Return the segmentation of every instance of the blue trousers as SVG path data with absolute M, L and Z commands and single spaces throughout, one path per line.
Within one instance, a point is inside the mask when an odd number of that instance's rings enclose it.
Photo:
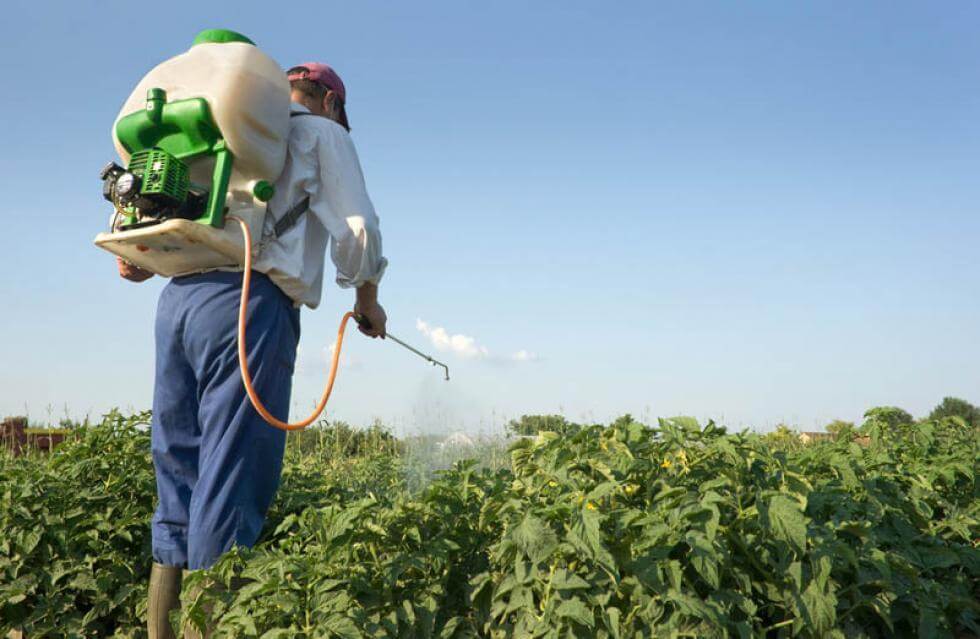
M 194 569 L 208 568 L 233 545 L 252 546 L 257 540 L 280 480 L 286 433 L 267 424 L 255 410 L 245 393 L 237 356 L 237 320 L 242 273 L 212 272 L 171 279 L 160 295 L 156 321 L 156 362 L 151 439 L 159 502 L 152 521 L 152 554 L 157 563 Z M 299 337 L 299 311 L 285 294 L 263 274 L 253 272 L 248 307 L 247 357 L 255 388 L 272 415 L 287 420 L 296 349 Z

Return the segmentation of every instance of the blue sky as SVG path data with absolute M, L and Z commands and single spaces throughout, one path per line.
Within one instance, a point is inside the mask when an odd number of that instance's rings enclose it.
M 604 420 L 628 411 L 646 418 L 684 413 L 762 429 L 783 421 L 814 429 L 834 418 L 856 419 L 871 405 L 896 404 L 923 415 L 946 394 L 980 402 L 980 38 L 980 5 L 974 2 L 553 2 L 287 3 L 280 6 L 233 2 L 89 3 L 7 1 L 0 30 L 6 55 L 0 56 L 4 241 L 0 257 L 0 415 L 28 412 L 36 419 L 150 406 L 153 363 L 152 328 L 160 278 L 139 286 L 118 280 L 111 258 L 90 244 L 107 219 L 97 171 L 114 155 L 108 130 L 119 107 L 139 78 L 155 64 L 186 49 L 200 28 L 225 27 L 245 32 L 283 66 L 317 58 L 335 66 L 347 83 L 350 119 L 391 264 L 381 291 L 393 334 L 435 351 L 416 321 L 469 337 L 490 356 L 439 355 L 453 368 L 453 382 L 393 345 L 353 337 L 329 414 L 360 423 L 379 416 L 401 430 L 492 429 L 519 413 L 563 412 L 571 418 Z M 328 286 L 321 309 L 305 313 L 293 417 L 311 406 L 325 377 L 323 351 L 353 294 Z M 531 361 L 512 361 L 524 349 Z

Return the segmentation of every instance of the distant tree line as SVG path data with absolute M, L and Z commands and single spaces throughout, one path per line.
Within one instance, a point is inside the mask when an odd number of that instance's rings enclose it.
M 519 418 L 510 420 L 506 426 L 507 434 L 514 436 L 533 436 L 544 430 L 563 434 L 569 434 L 580 430 L 584 425 L 568 421 L 564 416 L 555 414 L 523 415 Z M 980 429 L 980 408 L 963 399 L 952 397 L 946 397 L 928 414 L 928 419 L 933 420 L 945 417 L 960 417 L 968 424 Z M 873 418 L 879 422 L 883 422 L 892 427 L 913 424 L 917 421 L 911 414 L 902 408 L 891 406 L 874 407 L 865 413 L 865 418 Z M 826 432 L 836 435 L 848 430 L 856 430 L 855 423 L 842 420 L 834 420 L 825 427 Z M 615 420 L 614 424 L 633 421 L 632 415 L 627 414 Z M 786 431 L 790 431 L 789 427 L 783 426 Z
M 946 397 L 929 413 L 927 420 L 935 420 L 947 417 L 958 417 L 974 428 L 980 428 L 980 408 L 963 399 L 952 397 Z M 865 418 L 872 418 L 878 422 L 882 422 L 893 428 L 913 424 L 917 421 L 911 414 L 901 408 L 893 406 L 883 406 L 870 409 L 864 414 Z M 841 420 L 834 420 L 825 427 L 826 432 L 838 435 L 847 430 L 855 429 L 855 423 Z
M 975 427 L 980 427 L 980 408 L 963 399 L 952 397 L 945 397 L 940 404 L 935 407 L 928 417 L 931 419 L 938 419 L 944 417 L 956 416 L 960 417 L 969 424 Z

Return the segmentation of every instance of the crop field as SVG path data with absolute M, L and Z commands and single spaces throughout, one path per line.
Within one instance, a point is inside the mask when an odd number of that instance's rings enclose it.
M 212 614 L 218 637 L 308 638 L 319 637 L 610 637 L 980 637 L 980 503 L 977 480 L 978 430 L 957 417 L 898 424 L 888 409 L 872 409 L 858 433 L 845 428 L 835 440 L 804 444 L 793 436 L 727 432 L 717 425 L 680 417 L 645 426 L 626 416 L 607 426 L 562 425 L 535 435 L 464 451 L 469 458 L 432 473 L 409 441 L 393 438 L 380 427 L 361 431 L 325 425 L 290 439 L 283 482 L 259 545 L 229 553 L 211 572 L 195 574 L 185 582 L 183 610 L 173 623 L 200 624 Z M 150 561 L 149 524 L 155 496 L 146 416 L 112 413 L 96 426 L 80 428 L 50 455 L 0 456 L 0 636 L 21 629 L 26 637 L 145 637 L 146 592 Z

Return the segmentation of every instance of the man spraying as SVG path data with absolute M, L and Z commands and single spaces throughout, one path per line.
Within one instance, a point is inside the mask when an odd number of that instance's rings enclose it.
M 159 502 L 152 520 L 152 565 L 147 622 L 151 639 L 173 637 L 167 614 L 178 606 L 182 571 L 208 568 L 232 546 L 252 546 L 258 538 L 280 479 L 286 432 L 270 427 L 251 405 L 242 382 L 236 352 L 238 303 L 243 278 L 240 272 L 217 270 L 173 278 L 161 292 L 155 321 L 156 365 L 151 438 Z M 259 256 L 254 264 L 247 312 L 249 332 L 247 359 L 254 386 L 272 415 L 286 421 L 290 399 L 292 374 L 300 332 L 299 307 L 316 308 L 320 301 L 327 245 L 340 287 L 356 289 L 355 313 L 364 318 L 359 330 L 372 338 L 385 336 L 386 315 L 378 300 L 378 284 L 386 267 L 378 219 L 367 193 L 358 157 L 349 133 L 345 85 L 327 64 L 310 63 L 290 68 L 291 120 L 285 165 L 268 208 Z M 120 259 L 118 265 L 121 277 L 140 283 L 153 275 Z M 194 325 L 207 325 L 208 331 L 193 331 Z

